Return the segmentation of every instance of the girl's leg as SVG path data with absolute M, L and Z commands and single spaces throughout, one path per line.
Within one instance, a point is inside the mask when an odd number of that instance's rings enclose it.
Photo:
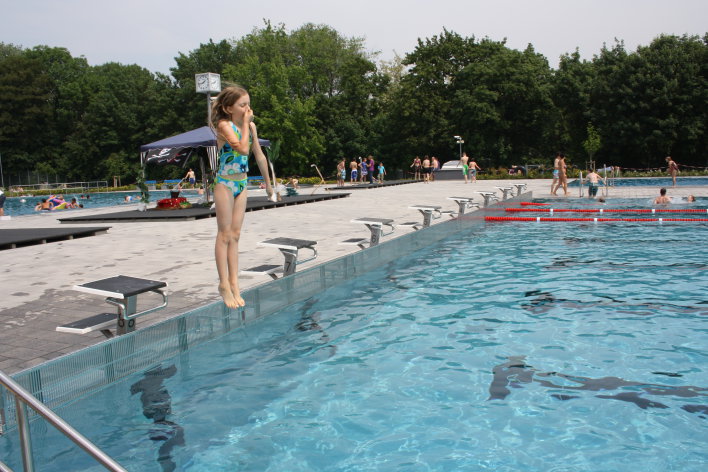
M 215 243 L 215 259 L 219 280 L 218 290 L 227 307 L 236 309 L 239 305 L 234 297 L 229 283 L 228 254 L 229 244 L 231 240 L 230 229 L 232 225 L 233 210 L 235 205 L 232 190 L 222 184 L 216 184 L 214 190 L 214 197 L 216 205 L 217 229 L 217 235 Z
M 247 200 L 247 190 L 245 189 L 234 200 L 233 212 L 231 222 L 231 240 L 228 249 L 227 259 L 228 261 L 229 285 L 234 298 L 238 306 L 244 306 L 245 302 L 241 296 L 238 277 L 238 246 L 241 230 L 245 215 L 245 211 Z

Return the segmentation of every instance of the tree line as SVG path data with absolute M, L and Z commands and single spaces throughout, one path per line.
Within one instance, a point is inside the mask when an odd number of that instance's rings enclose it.
M 109 179 L 117 174 L 127 183 L 140 174 L 138 146 L 207 124 L 205 96 L 195 93 L 194 74 L 205 72 L 221 73 L 222 85 L 235 83 L 248 88 L 261 135 L 279 144 L 279 175 L 309 175 L 313 163 L 332 175 L 339 159 L 373 155 L 390 169 L 407 170 L 414 156 L 435 155 L 443 162 L 458 158 L 460 149 L 454 135 L 465 140 L 462 149 L 487 168 L 526 164 L 548 164 L 557 150 L 567 153 L 572 164 L 581 167 L 590 159 L 627 168 L 659 168 L 668 154 L 684 166 L 706 167 L 706 125 L 708 118 L 708 37 L 662 35 L 634 51 L 627 51 L 621 41 L 604 47 L 590 60 L 582 60 L 577 51 L 562 56 L 556 70 L 530 45 L 523 51 L 508 48 L 504 41 L 466 37 L 444 29 L 439 35 L 419 40 L 413 51 L 390 61 L 375 63 L 376 55 L 366 51 L 363 38 L 346 38 L 327 25 L 306 24 L 294 31 L 267 22 L 241 38 L 203 44 L 188 53 L 178 53 L 170 77 L 135 65 L 114 63 L 92 66 L 60 47 L 40 46 L 29 49 L 0 42 L 0 153 L 5 173 L 35 171 L 77 180 Z M 173 177 L 184 172 L 181 168 L 146 168 L 149 177 Z

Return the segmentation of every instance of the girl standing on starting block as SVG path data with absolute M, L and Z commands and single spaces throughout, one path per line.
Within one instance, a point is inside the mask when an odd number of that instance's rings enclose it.
M 218 290 L 226 305 L 230 308 L 242 307 L 245 303 L 240 294 L 238 275 L 238 245 L 247 202 L 248 158 L 252 143 L 255 158 L 264 180 L 268 197 L 272 198 L 273 192 L 270 180 L 267 160 L 259 144 L 248 92 L 241 87 L 231 86 L 221 91 L 212 105 L 212 119 L 210 125 L 215 130 L 219 160 L 218 170 L 215 180 L 214 194 L 217 222 L 217 234 L 215 246 L 215 257 L 219 281 Z

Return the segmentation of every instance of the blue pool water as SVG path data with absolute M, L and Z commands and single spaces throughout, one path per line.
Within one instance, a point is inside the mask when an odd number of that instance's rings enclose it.
M 640 186 L 663 187 L 672 187 L 672 181 L 671 177 L 653 177 L 651 178 L 618 178 L 612 179 L 611 184 L 615 186 L 625 187 L 626 186 Z M 676 184 L 678 186 L 704 186 L 708 185 L 708 177 L 678 177 Z M 569 186 L 577 187 L 580 184 L 578 179 L 569 182 Z M 587 186 L 587 183 L 584 179 L 584 185 Z M 602 180 L 599 186 L 603 186 Z
M 58 409 L 59 413 L 131 471 L 462 471 L 704 471 L 708 457 L 708 298 L 708 254 L 703 249 L 708 238 L 708 225 L 701 223 L 532 224 L 513 222 L 487 225 L 483 231 L 470 231 L 283 310 Z M 37 421 L 32 429 L 42 471 L 102 470 Z M 13 432 L 0 447 L 3 456 L 17 440 Z
M 72 198 L 76 198 L 77 202 L 83 204 L 85 209 L 121 205 L 126 209 L 136 208 L 141 193 L 136 192 L 110 192 L 90 193 L 90 199 L 80 198 L 81 194 L 62 194 L 66 202 L 70 202 Z M 8 197 L 5 202 L 4 209 L 6 215 L 17 216 L 35 214 L 39 213 L 34 210 L 37 203 L 47 196 L 37 196 L 35 197 Z M 169 197 L 169 190 L 159 191 L 150 191 L 150 201 L 155 202 L 160 199 Z M 51 214 L 61 214 L 66 217 L 75 215 L 82 209 L 67 209 L 65 210 L 57 210 Z M 197 196 L 196 191 L 190 189 L 182 191 L 181 196 Z M 130 196 L 133 201 L 126 203 L 125 201 L 125 196 Z

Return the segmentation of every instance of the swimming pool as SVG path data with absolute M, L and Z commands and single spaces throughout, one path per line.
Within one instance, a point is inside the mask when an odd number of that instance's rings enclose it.
M 132 209 L 136 208 L 140 197 L 140 192 L 134 191 L 126 192 L 100 192 L 83 195 L 90 195 L 90 198 L 81 198 L 81 194 L 63 194 L 65 201 L 70 202 L 72 198 L 76 198 L 77 203 L 83 204 L 85 209 L 113 206 L 125 206 L 125 209 Z M 39 213 L 34 210 L 37 203 L 47 196 L 8 197 L 5 202 L 4 209 L 6 215 L 15 216 L 29 215 Z M 160 199 L 169 197 L 169 190 L 150 191 L 150 201 L 155 202 Z M 61 214 L 66 216 L 74 214 L 81 209 L 66 209 L 48 213 L 55 214 Z M 189 197 L 197 195 L 196 191 L 190 189 L 184 190 L 183 188 L 181 195 Z M 131 202 L 125 202 L 125 196 L 131 197 Z
M 708 425 L 707 322 L 708 257 L 697 243 L 708 238 L 708 224 L 553 224 L 503 223 L 458 234 L 348 282 L 336 286 L 122 380 L 56 410 L 131 471 L 187 470 L 192 471 L 444 470 L 547 471 L 593 470 L 696 471 L 705 468 Z M 32 434 L 43 470 L 101 470 L 35 421 Z M 17 435 L 10 434 L 0 442 L 3 457 L 9 456 Z
M 632 187 L 637 186 L 664 187 L 672 187 L 672 181 L 671 177 L 652 177 L 650 178 L 617 178 L 611 179 L 611 185 L 623 187 L 628 186 Z M 678 186 L 704 186 L 708 185 L 708 177 L 704 176 L 692 177 L 682 177 L 678 176 L 676 184 Z M 569 182 L 569 186 L 577 187 L 580 181 L 576 179 Z M 584 178 L 584 186 L 587 186 L 587 182 Z M 602 179 L 600 182 L 600 186 L 604 186 Z

